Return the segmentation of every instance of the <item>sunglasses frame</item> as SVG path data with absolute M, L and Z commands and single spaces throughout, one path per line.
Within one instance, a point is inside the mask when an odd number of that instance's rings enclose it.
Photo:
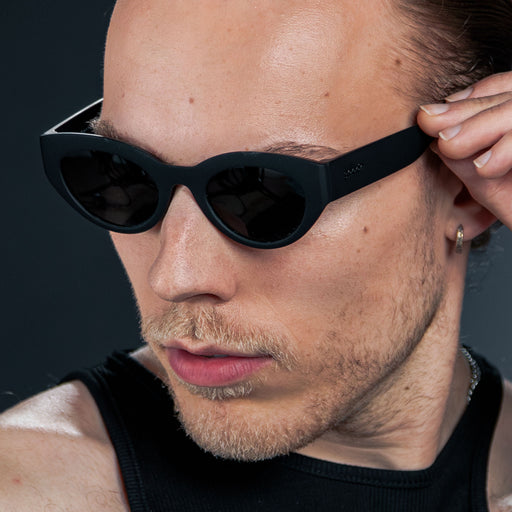
M 87 219 L 105 229 L 122 233 L 140 233 L 156 225 L 166 213 L 176 186 L 183 185 L 189 188 L 202 211 L 214 226 L 234 241 L 250 247 L 267 249 L 283 247 L 297 241 L 311 228 L 329 203 L 362 188 L 406 167 L 418 159 L 425 151 L 432 139 L 415 125 L 325 162 L 321 163 L 301 157 L 265 152 L 232 152 L 214 156 L 194 166 L 178 166 L 165 163 L 146 151 L 130 144 L 91 133 L 84 133 L 88 128 L 88 122 L 100 115 L 102 103 L 100 99 L 42 134 L 40 140 L 45 172 L 50 182 L 62 197 L 76 210 Z M 226 169 L 246 166 L 273 169 L 291 177 L 304 191 L 305 209 L 302 221 L 294 232 L 283 239 L 270 242 L 255 241 L 241 235 L 227 226 L 214 211 L 207 199 L 206 187 L 212 177 Z M 61 171 L 61 159 L 71 153 L 84 150 L 101 151 L 119 155 L 137 165 L 151 177 L 158 189 L 158 202 L 154 214 L 144 222 L 130 227 L 119 226 L 106 222 L 90 213 L 76 200 L 64 181 Z

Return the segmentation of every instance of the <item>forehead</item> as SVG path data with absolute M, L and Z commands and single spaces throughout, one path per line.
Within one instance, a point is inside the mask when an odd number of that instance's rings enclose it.
M 187 163 L 222 152 L 268 146 L 287 140 L 302 144 L 317 144 L 337 148 L 354 146 L 406 126 L 410 107 L 404 104 L 393 83 L 398 75 L 394 48 L 396 25 L 386 0 L 343 1 L 233 0 L 214 1 L 120 0 L 116 7 L 108 37 L 105 67 L 105 90 L 104 115 L 122 131 L 147 140 L 148 144 L 168 145 L 171 151 L 176 150 Z M 387 117 L 389 128 L 381 134 L 377 120 Z

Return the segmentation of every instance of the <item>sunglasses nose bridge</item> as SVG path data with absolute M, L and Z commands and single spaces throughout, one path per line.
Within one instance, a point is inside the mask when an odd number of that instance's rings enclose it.
M 204 216 L 212 220 L 208 205 L 206 198 L 206 188 L 209 177 L 208 172 L 204 165 L 200 164 L 196 166 L 180 166 L 176 165 L 162 164 L 159 168 L 155 170 L 158 175 L 157 179 L 160 197 L 159 215 L 163 217 L 167 216 L 171 207 L 176 206 L 176 199 L 181 190 L 186 191 L 190 197 L 199 208 Z
M 159 205 L 156 214 L 161 218 L 165 216 L 173 200 L 177 190 L 181 187 L 191 189 L 190 184 L 187 179 L 186 171 L 186 167 L 167 164 L 168 163 L 158 162 L 156 166 L 155 166 L 149 171 L 157 185 L 159 198 Z M 195 196 L 194 192 L 191 193 Z
M 183 188 L 187 189 L 196 203 L 207 217 L 211 218 L 206 199 L 206 189 L 208 177 L 204 175 L 204 171 L 201 169 L 201 165 L 192 167 L 168 165 L 163 168 L 159 169 L 159 177 L 158 181 L 162 196 L 162 202 L 168 209 L 176 194 L 176 192 Z

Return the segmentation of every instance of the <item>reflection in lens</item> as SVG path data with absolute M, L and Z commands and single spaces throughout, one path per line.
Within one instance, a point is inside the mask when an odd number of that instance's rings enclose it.
M 70 192 L 85 210 L 104 221 L 123 227 L 130 227 L 141 223 L 149 218 L 155 211 L 158 200 L 158 192 L 155 184 L 143 169 L 118 155 L 99 151 L 81 151 L 63 158 L 61 162 L 61 169 L 63 178 Z
M 285 175 L 271 169 L 256 167 L 244 167 L 227 169 L 214 176 L 208 184 L 207 189 L 208 200 L 215 212 L 227 226 L 239 234 L 249 239 L 261 242 L 272 242 L 284 239 L 295 231 L 302 221 L 305 205 L 304 194 L 300 186 Z

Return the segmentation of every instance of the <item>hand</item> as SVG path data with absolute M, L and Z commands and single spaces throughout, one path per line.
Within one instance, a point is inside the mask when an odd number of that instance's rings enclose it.
M 418 124 L 428 134 L 436 138 L 431 147 L 443 161 L 463 182 L 472 196 L 476 200 L 512 230 L 512 71 L 490 76 L 478 82 L 471 87 L 446 98 L 445 103 L 422 106 L 418 116 Z

